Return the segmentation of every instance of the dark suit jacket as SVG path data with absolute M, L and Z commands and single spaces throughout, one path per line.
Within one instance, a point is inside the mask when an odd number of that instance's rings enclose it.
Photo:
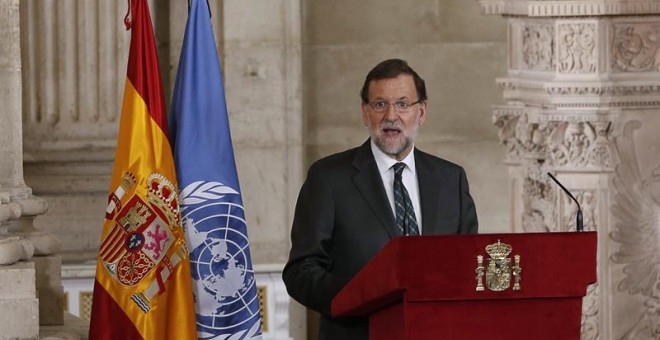
M 348 281 L 392 238 L 398 235 L 394 217 L 368 140 L 359 147 L 321 159 L 311 166 L 298 198 L 291 234 L 292 246 L 288 262 L 283 270 L 283 279 L 289 294 L 300 303 L 321 313 L 319 336 L 321 340 L 368 339 L 368 321 L 364 318 L 334 318 L 330 316 L 331 300 Z M 423 235 L 477 233 L 478 224 L 474 203 L 469 193 L 467 178 L 462 167 L 415 149 L 416 170 L 419 184 Z

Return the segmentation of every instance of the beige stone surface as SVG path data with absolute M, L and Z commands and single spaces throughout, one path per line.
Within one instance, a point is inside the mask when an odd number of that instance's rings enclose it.
M 259 46 L 238 44 L 226 46 L 232 50 L 224 57 L 227 70 L 225 74 L 226 95 L 234 145 L 239 146 L 244 144 L 264 146 L 281 145 L 286 142 L 285 115 L 286 96 L 285 89 L 286 76 L 284 72 L 283 47 L 276 45 Z
M 78 254 L 78 260 L 89 260 L 95 254 L 86 254 L 81 258 L 81 252 L 88 252 L 97 249 L 99 245 L 107 200 L 107 192 L 102 193 L 90 194 L 45 195 L 41 196 L 49 202 L 50 208 L 49 212 L 43 216 L 35 220 L 35 227 L 45 230 L 52 230 L 53 234 L 60 240 L 63 252 L 72 252 Z
M 0 330 L 0 340 L 29 339 L 36 339 L 39 333 L 38 302 L 37 298 L 17 298 L 15 299 L 0 299 Z
M 19 3 L 15 1 L 3 1 L 0 7 L 0 38 L 2 42 L 0 46 L 0 90 L 0 118 L 0 160 L 0 191 L 7 190 L 22 189 L 24 185 L 22 174 L 23 168 L 21 118 L 21 72 L 19 14 Z
M 2 266 L 2 270 L 0 273 L 0 299 L 21 298 L 19 299 L 35 298 L 36 291 L 35 288 L 35 267 L 33 262 L 20 261 L 13 264 L 12 265 Z
M 223 74 L 235 155 L 247 218 L 251 252 L 255 263 L 284 263 L 288 255 L 288 232 L 293 205 L 300 181 L 300 163 L 302 159 L 302 147 L 301 78 L 300 71 L 302 66 L 299 5 L 297 1 L 284 0 L 265 3 L 254 1 L 224 1 L 223 13 L 225 18 L 223 37 Z
M 236 148 L 237 165 L 248 223 L 251 251 L 254 263 L 285 263 L 288 253 L 288 209 L 293 209 L 285 200 L 287 193 L 287 184 L 286 169 L 288 165 L 285 156 L 286 151 L 284 147 L 259 147 L 245 148 Z
M 10 265 L 0 266 L 0 339 L 27 339 L 36 338 L 39 327 L 39 302 L 36 295 L 35 282 L 35 266 L 33 262 L 27 262 L 21 261 Z
M 364 78 L 371 67 L 380 60 L 392 57 L 398 57 L 407 60 L 426 81 L 429 100 L 429 118 L 421 133 L 456 137 L 465 136 L 469 138 L 497 140 L 496 132 L 492 127 L 489 100 L 498 101 L 500 96 L 500 91 L 492 82 L 495 77 L 502 74 L 506 70 L 501 64 L 505 59 L 504 44 L 454 44 L 449 46 L 440 44 L 422 46 L 412 51 L 399 54 L 388 52 L 387 46 L 369 47 L 354 47 L 338 50 L 332 47 L 320 47 L 309 52 L 311 58 L 317 58 L 317 64 L 306 74 L 314 86 L 307 94 L 308 107 L 316 113 L 307 119 L 308 139 L 312 144 L 323 144 L 346 140 L 341 138 L 334 138 L 323 133 L 327 129 L 333 132 L 337 129 L 350 133 L 362 133 L 364 129 L 361 119 L 359 92 Z M 351 65 L 350 60 L 359 56 L 367 62 Z M 479 100 L 473 100 L 478 96 Z
M 60 326 L 44 326 L 39 328 L 39 340 L 87 340 L 89 332 L 89 322 L 83 320 L 65 311 L 64 316 L 64 325 Z
M 36 288 L 38 293 L 39 303 L 39 319 L 41 325 L 63 325 L 64 297 L 61 279 L 61 260 L 60 256 L 54 255 L 50 256 L 36 256 L 31 259 L 35 263 L 36 277 Z
M 13 236 L 9 237 L 4 236 L 0 238 L 0 265 L 7 265 L 12 264 L 22 259 L 26 260 L 33 256 L 34 248 L 31 243 L 21 239 L 17 236 Z
M 357 1 L 343 0 L 303 1 L 306 34 L 305 42 L 311 44 L 344 44 L 367 43 L 377 41 L 390 43 L 394 45 L 403 44 L 420 44 L 438 42 L 447 42 L 500 41 L 507 35 L 503 23 L 495 18 L 481 16 L 480 6 L 477 1 L 448 0 L 383 1 L 379 0 Z
M 284 38 L 284 32 L 288 24 L 285 20 L 290 13 L 287 13 L 287 3 L 295 3 L 290 0 L 273 0 L 265 2 L 258 0 L 224 0 L 224 25 L 227 29 L 224 34 L 223 39 L 228 42 L 236 41 L 245 42 L 256 42 L 261 43 L 269 41 L 281 42 Z

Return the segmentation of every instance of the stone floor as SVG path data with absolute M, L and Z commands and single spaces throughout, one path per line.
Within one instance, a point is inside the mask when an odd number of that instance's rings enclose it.
M 69 313 L 65 312 L 64 315 L 64 326 L 40 326 L 39 339 L 42 340 L 87 340 L 89 331 L 89 323 Z

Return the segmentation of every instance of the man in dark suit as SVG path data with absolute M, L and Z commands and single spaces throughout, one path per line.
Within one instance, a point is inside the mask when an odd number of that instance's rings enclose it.
M 333 318 L 330 314 L 331 300 L 347 282 L 392 238 L 402 235 L 425 235 L 477 233 L 478 224 L 474 203 L 470 195 L 467 178 L 462 167 L 416 149 L 413 144 L 419 128 L 427 119 L 427 99 L 425 83 L 404 60 L 392 59 L 379 63 L 367 75 L 361 92 L 363 121 L 370 131 L 370 138 L 360 146 L 319 160 L 311 166 L 298 198 L 291 235 L 292 243 L 289 260 L 284 269 L 283 278 L 289 294 L 300 303 L 321 313 L 319 340 L 368 339 L 368 321 L 364 318 Z

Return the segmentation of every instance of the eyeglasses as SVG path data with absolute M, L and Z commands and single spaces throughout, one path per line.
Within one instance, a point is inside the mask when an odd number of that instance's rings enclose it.
M 413 105 L 420 103 L 422 100 L 415 101 L 417 102 L 410 103 L 403 101 L 398 101 L 391 103 L 384 101 L 378 101 L 370 102 L 369 104 L 373 111 L 378 113 L 382 113 L 387 111 L 388 107 L 391 105 L 393 106 L 395 111 L 399 113 L 404 113 L 409 112 Z

